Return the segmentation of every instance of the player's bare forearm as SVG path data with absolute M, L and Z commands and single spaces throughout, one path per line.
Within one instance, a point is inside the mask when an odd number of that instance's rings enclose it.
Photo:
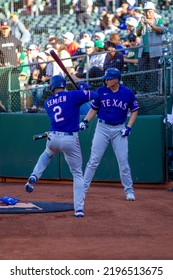
M 131 128 L 136 119 L 138 114 L 138 110 L 132 112 L 131 113 L 127 126 Z
M 89 122 L 90 121 L 96 116 L 97 112 L 98 111 L 94 110 L 91 108 L 87 114 L 84 119 L 88 121 Z

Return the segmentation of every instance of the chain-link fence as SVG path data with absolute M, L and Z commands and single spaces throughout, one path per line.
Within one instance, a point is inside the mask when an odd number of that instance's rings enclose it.
M 64 33 L 69 31 L 74 34 L 75 40 L 79 39 L 82 32 L 90 31 L 94 35 L 99 29 L 99 8 L 105 5 L 105 1 L 93 1 L 93 11 L 91 15 L 89 26 L 77 26 L 75 13 L 72 8 L 71 1 L 48 1 L 36 0 L 38 1 L 0 1 L 1 11 L 1 18 L 6 17 L 10 19 L 10 13 L 18 12 L 19 18 L 27 27 L 31 34 L 31 40 L 28 44 L 37 44 L 42 52 L 51 35 L 61 38 Z M 173 10 L 171 5 L 168 9 L 163 9 L 159 11 L 165 24 L 165 31 L 162 40 L 163 56 L 159 61 L 158 68 L 145 70 L 139 69 L 136 64 L 135 70 L 130 71 L 126 62 L 123 66 L 122 73 L 122 80 L 123 84 L 131 88 L 135 94 L 140 106 L 139 114 L 143 115 L 160 114 L 164 115 L 170 110 L 172 102 L 172 57 L 173 33 L 172 22 Z M 43 104 L 45 100 L 50 94 L 48 83 L 43 84 L 31 84 L 28 77 L 21 75 L 21 67 L 5 66 L 1 64 L 0 71 L 0 100 L 4 105 L 7 112 L 29 112 L 34 104 L 38 108 L 37 112 L 44 112 Z M 94 69 L 91 76 L 89 73 L 89 61 L 93 55 L 72 57 L 74 71 L 72 77 L 78 82 L 84 80 L 91 84 L 94 90 L 103 85 L 101 77 L 103 73 L 99 73 Z M 86 57 L 86 66 L 85 75 L 82 76 L 76 75 L 80 63 Z M 122 41 L 127 35 L 127 30 L 119 30 L 120 38 Z M 67 78 L 67 90 L 75 88 Z M 110 33 L 105 32 L 105 42 L 109 37 Z M 25 62 L 25 67 L 32 67 Z M 158 6 L 159 1 L 155 4 Z
M 122 73 L 122 83 L 133 90 L 139 103 L 140 107 L 139 114 L 144 115 L 166 115 L 168 110 L 170 110 L 172 102 L 172 62 L 173 56 L 166 55 L 162 58 L 158 69 L 143 71 L 128 72 L 126 65 L 124 65 L 124 70 Z M 1 85 L 0 90 L 0 99 L 6 108 L 6 112 L 33 112 L 31 109 L 34 104 L 37 108 L 36 112 L 44 112 L 44 101 L 50 96 L 49 85 L 48 83 L 36 84 L 29 84 L 30 81 L 22 80 L 21 77 L 20 67 L 2 67 L 0 70 L 0 81 Z M 81 81 L 86 81 L 91 85 L 93 90 L 95 90 L 103 85 L 102 76 L 97 70 L 93 71 L 91 76 L 89 75 L 88 64 L 93 54 L 88 56 L 86 55 L 73 57 L 73 71 L 77 69 L 81 59 L 86 59 L 86 69 L 83 76 L 79 78 L 76 74 L 72 74 L 72 76 L 77 83 Z M 67 89 L 69 90 L 74 89 L 74 86 L 67 77 Z

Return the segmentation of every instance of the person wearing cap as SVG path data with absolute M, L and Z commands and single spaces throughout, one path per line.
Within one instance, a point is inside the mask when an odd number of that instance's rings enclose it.
M 95 172 L 110 142 L 111 144 L 118 163 L 120 176 L 125 195 L 126 201 L 134 201 L 135 197 L 131 172 L 128 160 L 128 138 L 138 114 L 139 107 L 134 94 L 132 90 L 121 84 L 121 74 L 119 70 L 115 68 L 108 68 L 105 72 L 104 76 L 102 78 L 104 86 L 97 89 L 98 97 L 94 99 L 91 105 L 91 109 L 80 124 L 81 131 L 87 128 L 91 120 L 97 115 L 98 120 L 93 138 L 90 157 L 84 172 L 84 198 L 89 190 Z M 130 116 L 128 120 L 126 119 L 130 111 Z
M 133 73 L 137 71 L 138 69 L 138 50 L 140 50 L 136 47 L 139 45 L 140 39 L 134 34 L 132 33 L 128 35 L 127 40 L 128 44 L 127 46 L 128 52 L 126 56 L 124 56 L 124 62 L 127 66 L 127 72 L 129 73 Z M 134 74 L 133 76 L 133 74 L 129 76 L 124 76 L 123 81 L 124 85 L 131 88 L 135 94 L 139 90 L 138 77 L 138 76 Z
M 0 88 L 0 100 L 2 97 L 2 100 L 6 100 L 6 102 L 5 106 L 8 107 L 7 103 L 9 100 L 9 96 L 6 94 L 9 93 L 9 88 L 11 88 L 15 91 L 11 97 L 11 107 L 11 111 L 19 111 L 20 109 L 20 95 L 18 89 L 19 91 L 20 85 L 19 79 L 20 73 L 19 68 L 15 67 L 20 65 L 19 64 L 19 58 L 20 54 L 22 51 L 22 47 L 21 43 L 16 37 L 11 34 L 11 29 L 10 24 L 8 20 L 0 20 L 0 67 L 10 67 L 8 71 L 8 69 L 3 74 L 1 71 L 1 81 L 3 81 L 3 86 L 1 90 Z M 9 80 L 9 72 L 10 70 L 11 79 L 11 83 Z
M 126 24 L 127 28 L 127 32 L 128 34 L 125 38 L 123 43 L 122 44 L 123 46 L 127 46 L 127 47 L 129 46 L 129 42 L 128 35 L 129 35 L 132 34 L 136 35 L 136 28 L 138 24 L 138 23 L 137 19 L 133 17 L 129 17 L 128 19 L 127 17 Z M 138 41 L 139 43 L 139 40 Z
M 64 40 L 62 39 L 58 39 L 58 38 L 52 43 L 52 47 L 58 52 L 58 56 L 62 59 L 64 65 L 67 69 L 69 72 L 70 70 L 73 66 L 73 62 L 72 61 L 71 56 L 68 51 L 67 48 L 68 47 L 64 44 Z
M 79 43 L 78 42 L 74 40 L 74 34 L 70 32 L 66 32 L 66 33 L 61 36 L 63 36 L 64 44 L 66 45 L 67 49 L 67 50 L 71 56 L 75 54 L 75 53 L 79 47 Z
M 31 33 L 29 31 L 22 22 L 22 21 L 19 20 L 19 14 L 17 12 L 13 12 L 15 13 L 10 14 L 11 24 L 11 32 L 16 38 L 22 42 L 22 46 L 27 46 L 27 45 L 31 40 Z
M 121 5 L 122 10 L 121 14 L 119 18 L 120 22 L 119 29 L 124 30 L 128 29 L 127 28 L 126 23 L 127 18 L 131 16 L 129 14 L 128 11 L 129 4 L 127 2 L 123 2 Z
M 31 75 L 36 67 L 36 64 L 35 64 L 37 61 L 37 56 L 39 52 L 39 46 L 35 44 L 30 44 L 27 49 L 28 63 L 30 67 Z
M 103 68 L 104 63 L 106 55 L 107 54 L 102 52 L 105 52 L 104 46 L 104 42 L 103 42 L 100 40 L 95 40 L 94 43 L 94 50 L 93 54 L 90 58 L 88 67 L 89 73 L 89 77 L 93 78 L 94 77 L 99 77 L 103 76 L 104 73 Z
M 133 17 L 130 17 L 126 19 L 126 23 L 127 29 L 128 34 L 132 33 L 136 33 L 136 28 L 138 24 L 137 19 Z
M 102 32 L 96 32 L 94 35 L 94 40 L 100 40 L 104 42 L 105 38 L 105 34 Z
M 84 31 L 86 32 L 82 32 L 80 35 L 80 39 L 85 39 L 86 43 L 87 42 L 92 40 L 92 33 L 89 31 Z
M 72 7 L 76 15 L 76 22 L 78 26 L 83 26 L 87 27 L 89 24 L 90 19 L 92 12 L 93 4 L 93 0 L 85 0 L 85 4 L 86 3 L 84 8 L 82 10 L 81 6 L 83 5 L 80 5 L 80 1 L 82 2 L 83 0 L 82 1 L 80 0 L 73 0 L 72 3 Z
M 88 69 L 87 61 L 87 57 L 85 56 L 83 60 L 81 60 L 76 68 L 75 76 L 78 78 L 86 78 L 86 74 Z M 87 55 L 89 55 L 90 58 L 91 56 L 91 55 L 94 51 L 94 41 L 90 41 L 85 43 L 85 51 Z
M 103 67 L 105 72 L 108 68 L 116 68 L 121 72 L 123 72 L 124 62 L 124 57 L 121 51 L 117 50 L 116 51 L 116 47 L 115 43 L 114 43 L 110 41 L 106 41 L 105 44 L 105 51 L 109 51 L 106 55 Z
M 18 61 L 20 54 L 21 50 L 22 52 L 22 47 L 21 43 L 15 36 L 11 34 L 11 29 L 10 24 L 8 20 L 1 20 L 0 23 L 0 64 L 3 66 L 9 66 L 11 65 L 16 66 L 18 65 Z
M 89 31 L 85 31 L 87 32 L 83 32 L 80 34 L 79 47 L 75 53 L 74 52 L 74 56 L 78 56 L 86 53 L 85 50 L 85 45 L 86 43 L 91 41 L 92 39 L 92 33 Z M 72 60 L 75 61 L 76 59 Z M 81 59 L 80 58 L 78 59 L 77 60 Z
M 49 76 L 48 78 L 46 74 L 47 72 L 47 63 L 48 61 L 47 56 L 44 52 L 40 52 L 37 54 L 36 61 L 36 67 L 31 75 L 30 83 L 30 87 L 32 92 L 33 99 L 33 103 L 31 109 L 33 109 L 33 107 L 36 111 L 38 108 L 38 107 L 42 105 L 41 103 L 44 92 L 47 87 L 45 86 L 49 84 Z M 42 84 L 42 88 L 41 86 Z
M 58 38 L 58 37 L 54 35 L 50 35 L 48 39 L 48 44 L 51 44 L 51 46 L 54 42 L 55 44 L 55 42 Z
M 155 5 L 151 2 L 146 2 L 144 6 L 145 17 L 140 21 L 137 27 L 136 32 L 137 36 L 141 36 L 141 41 L 139 50 L 138 55 L 139 60 L 138 65 L 139 71 L 149 70 L 153 70 L 152 73 L 145 74 L 145 72 L 141 77 L 141 79 L 145 80 L 145 84 L 143 81 L 143 87 L 142 91 L 147 92 L 153 92 L 157 91 L 158 81 L 158 73 L 154 70 L 159 68 L 158 62 L 160 58 L 163 54 L 162 47 L 162 35 L 164 31 L 164 27 L 162 18 L 158 17 L 155 12 L 156 10 Z
M 25 51 L 21 52 L 21 53 L 19 57 L 19 59 L 20 69 L 19 67 L 20 74 L 19 79 L 21 88 L 28 83 L 30 76 L 30 67 L 28 65 L 28 60 L 26 51 Z
M 46 74 L 46 79 L 49 81 L 50 80 L 52 76 L 58 75 L 62 75 L 60 76 L 65 77 L 65 73 L 63 71 L 51 55 L 50 52 L 52 49 L 57 55 L 58 53 L 58 52 L 55 48 L 51 48 L 47 50 L 46 49 L 45 53 L 47 57 L 48 65 L 47 63 Z

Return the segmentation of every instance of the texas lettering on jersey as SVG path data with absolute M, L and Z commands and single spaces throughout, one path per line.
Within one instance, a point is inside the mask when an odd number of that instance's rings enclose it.
M 127 118 L 128 111 L 134 111 L 139 109 L 139 107 L 134 94 L 130 89 L 122 85 L 120 85 L 118 92 L 114 92 L 110 89 L 105 86 L 98 89 L 98 91 L 99 97 L 93 101 L 91 105 L 94 110 L 98 110 L 98 118 L 99 118 L 111 124 L 121 124 L 125 122 Z
M 128 106 L 128 105 L 127 103 L 123 103 L 123 102 L 116 99 L 112 99 L 112 100 L 110 99 L 106 99 L 101 101 L 103 107 L 117 107 L 123 109 L 121 110 L 126 110 Z

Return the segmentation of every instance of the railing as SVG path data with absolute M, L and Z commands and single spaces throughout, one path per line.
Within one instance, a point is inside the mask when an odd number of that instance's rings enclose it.
M 160 114 L 164 115 L 167 114 L 168 108 L 167 103 L 170 102 L 172 95 L 172 65 L 173 55 L 165 55 L 161 60 L 161 65 L 158 65 L 158 69 L 144 71 L 128 72 L 124 67 L 124 73 L 122 73 L 122 80 L 123 84 L 129 87 L 133 90 L 140 105 L 140 114 Z M 1 102 L 5 105 L 7 112 L 28 112 L 34 104 L 37 94 L 39 95 L 41 90 L 43 91 L 42 98 L 41 96 L 39 108 L 36 112 L 44 112 L 44 102 L 50 95 L 49 86 L 48 84 L 36 85 L 30 85 L 26 84 L 24 87 L 24 83 L 19 81 L 19 67 L 0 67 L 0 84 L 1 82 L 0 91 L 0 98 Z M 94 90 L 103 85 L 102 81 L 102 77 L 98 77 L 96 72 L 95 77 L 90 78 L 87 71 L 85 78 L 80 79 L 76 78 L 76 82 L 83 81 L 87 81 L 91 85 Z M 88 65 L 91 55 L 85 55 L 72 57 L 75 66 L 80 58 L 81 59 L 87 57 L 87 62 L 86 66 L 88 69 Z M 67 78 L 67 90 L 75 89 L 71 82 Z M 142 90 L 148 82 L 151 90 Z

